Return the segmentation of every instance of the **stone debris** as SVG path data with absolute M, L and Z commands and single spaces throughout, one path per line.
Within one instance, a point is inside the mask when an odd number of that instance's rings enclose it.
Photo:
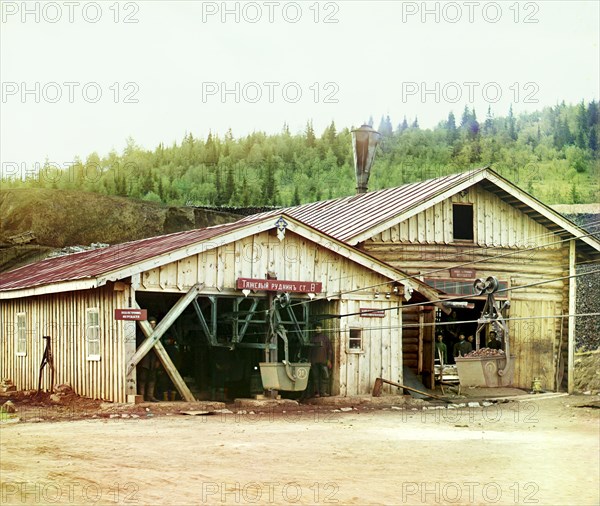
M 107 248 L 110 244 L 102 243 L 91 243 L 90 246 L 76 245 L 78 246 L 68 246 L 61 249 L 53 252 L 48 255 L 48 258 L 54 258 L 90 250 Z

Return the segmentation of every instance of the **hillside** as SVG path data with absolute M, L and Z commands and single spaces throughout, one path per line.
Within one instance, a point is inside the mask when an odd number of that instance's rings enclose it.
M 26 189 L 0 190 L 0 247 L 0 270 L 6 270 L 25 262 L 41 259 L 52 249 L 75 245 L 89 245 L 93 243 L 105 243 L 112 244 L 179 231 L 209 226 L 234 221 L 240 217 L 233 214 L 192 208 L 168 207 L 160 204 L 73 190 L 45 189 L 40 188 Z M 15 246 L 11 237 L 32 231 L 34 239 L 27 244 Z

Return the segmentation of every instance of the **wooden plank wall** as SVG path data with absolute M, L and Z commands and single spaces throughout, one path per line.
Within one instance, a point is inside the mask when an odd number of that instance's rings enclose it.
M 281 241 L 271 232 L 265 232 L 222 246 L 217 246 L 213 249 L 142 273 L 140 286 L 137 291 L 155 291 L 185 292 L 196 283 L 204 283 L 203 293 L 240 293 L 235 284 L 239 277 L 259 278 L 263 280 L 268 272 L 275 273 L 280 280 L 318 281 L 323 283 L 323 295 L 337 296 L 340 292 L 344 293 L 355 290 L 357 295 L 367 293 L 372 294 L 377 290 L 385 293 L 388 279 L 355 263 L 351 260 L 288 231 L 285 240 Z
M 0 377 L 11 379 L 19 390 L 37 389 L 40 364 L 44 353 L 44 335 L 51 335 L 55 374 L 54 385 L 69 384 L 77 394 L 87 397 L 121 402 L 125 401 L 124 369 L 124 342 L 126 338 L 135 339 L 135 335 L 125 337 L 122 322 L 113 321 L 114 309 L 126 307 L 123 292 L 115 290 L 111 284 L 99 289 L 63 293 L 12 300 L 4 300 L 0 305 L 2 340 L 0 367 Z M 86 308 L 98 308 L 101 340 L 99 361 L 88 360 L 85 340 Z M 16 315 L 19 311 L 26 313 L 27 329 L 27 356 L 16 356 Z M 50 387 L 50 373 L 48 365 L 44 371 L 42 388 L 47 391 Z
M 464 196 L 456 195 L 408 220 L 385 231 L 364 242 L 362 248 L 374 256 L 412 275 L 424 278 L 451 279 L 450 268 L 460 264 L 476 270 L 476 277 L 496 276 L 499 280 L 508 282 L 510 290 L 508 297 L 511 302 L 510 317 L 525 318 L 545 315 L 545 319 L 514 320 L 510 325 L 513 349 L 517 356 L 515 374 L 515 386 L 529 389 L 535 376 L 541 378 L 545 389 L 555 389 L 561 330 L 563 335 L 562 350 L 566 350 L 567 321 L 555 316 L 568 313 L 568 280 L 550 281 L 568 275 L 568 243 L 558 243 L 561 238 L 481 187 L 474 187 Z M 474 230 L 475 240 L 473 244 L 452 243 L 452 203 L 472 203 L 474 207 Z M 406 338 L 405 363 L 414 368 L 416 358 L 413 351 L 415 343 L 413 333 L 405 330 Z M 543 281 L 548 282 L 534 286 L 525 286 Z M 405 312 L 404 319 L 408 322 L 411 316 Z
M 549 247 L 560 247 L 550 244 L 558 240 L 546 228 L 495 195 L 479 186 L 475 186 L 464 196 L 457 194 L 394 226 L 374 236 L 372 240 L 376 242 L 403 242 L 433 244 L 453 244 L 453 218 L 452 203 L 473 203 L 475 228 L 475 244 L 482 246 L 499 246 L 509 248 L 523 248 L 529 245 Z
M 402 381 L 402 314 L 397 308 L 398 300 L 369 301 L 351 300 L 341 300 L 338 305 L 340 314 L 349 314 L 353 315 L 342 319 L 340 325 L 341 330 L 340 343 L 340 374 L 339 391 L 342 396 L 370 394 L 372 391 L 375 379 L 381 377 L 395 381 Z M 363 339 L 363 353 L 356 353 L 348 348 L 348 338 L 350 328 L 361 328 Z M 366 318 L 353 314 L 360 312 L 360 307 L 387 309 L 384 318 Z M 384 391 L 391 393 L 393 388 L 387 386 Z

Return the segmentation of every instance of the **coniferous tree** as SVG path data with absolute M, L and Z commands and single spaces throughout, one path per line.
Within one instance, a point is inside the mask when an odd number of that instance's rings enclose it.
M 511 103 L 509 110 L 509 112 L 507 120 L 507 128 L 508 134 L 511 140 L 515 141 L 517 138 L 516 125 L 516 121 L 514 117 L 512 105 Z
M 311 121 L 307 123 L 306 129 L 305 131 L 306 145 L 311 148 L 316 146 L 316 138 L 312 124 L 312 121 Z
M 209 132 L 205 146 L 205 160 L 204 158 L 206 164 L 212 166 L 216 166 L 218 159 L 218 154 L 216 145 L 211 132 Z
M 382 136 L 387 137 L 391 137 L 393 133 L 393 128 L 391 120 L 389 115 L 385 116 L 387 117 L 382 116 L 381 119 L 379 126 L 378 131 Z
M 493 116 L 491 110 L 491 106 L 488 106 L 488 110 L 486 116 L 485 123 L 484 121 L 483 134 L 486 135 L 493 135 L 495 132 L 493 124 Z
M 447 142 L 450 146 L 455 142 L 458 137 L 458 133 L 457 131 L 455 117 L 454 113 L 451 111 L 449 112 L 447 121 L 445 126 L 447 134 Z
M 225 204 L 223 191 L 221 179 L 220 167 L 215 167 L 215 186 L 216 194 L 215 203 L 218 207 Z
M 600 144 L 599 112 L 598 102 L 594 101 L 590 102 L 588 106 L 587 117 L 588 115 L 588 147 L 592 152 L 593 156 L 597 157 Z
M 398 133 L 401 134 L 409 128 L 408 122 L 406 117 L 405 115 L 402 122 L 398 127 Z
M 584 102 L 583 101 L 577 106 L 576 127 L 575 140 L 576 144 L 580 149 L 584 149 L 588 147 L 588 116 Z
M 292 206 L 296 206 L 301 204 L 301 202 L 297 185 L 294 185 L 294 191 L 291 204 Z
M 243 207 L 247 207 L 250 205 L 251 201 L 251 194 L 247 181 L 246 176 L 243 177 L 241 188 L 240 191 L 240 205 Z
M 234 169 L 232 165 L 227 172 L 227 177 L 222 200 L 226 204 L 231 203 L 233 197 L 234 197 L 236 190 L 234 175 Z

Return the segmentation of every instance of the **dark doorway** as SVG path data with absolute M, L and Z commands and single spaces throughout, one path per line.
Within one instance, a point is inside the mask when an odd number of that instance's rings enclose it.
M 448 315 L 442 312 L 436 330 L 436 336 L 441 333 L 443 337 L 443 341 L 447 348 L 448 364 L 454 364 L 454 345 L 459 342 L 459 335 L 464 334 L 467 341 L 471 335 L 473 337 L 472 348 L 475 349 L 475 336 L 477 328 L 477 321 L 481 314 L 485 302 L 478 300 L 470 300 L 465 302 L 475 305 L 473 309 L 465 308 L 452 308 L 452 312 Z M 482 341 L 481 345 L 485 345 Z

